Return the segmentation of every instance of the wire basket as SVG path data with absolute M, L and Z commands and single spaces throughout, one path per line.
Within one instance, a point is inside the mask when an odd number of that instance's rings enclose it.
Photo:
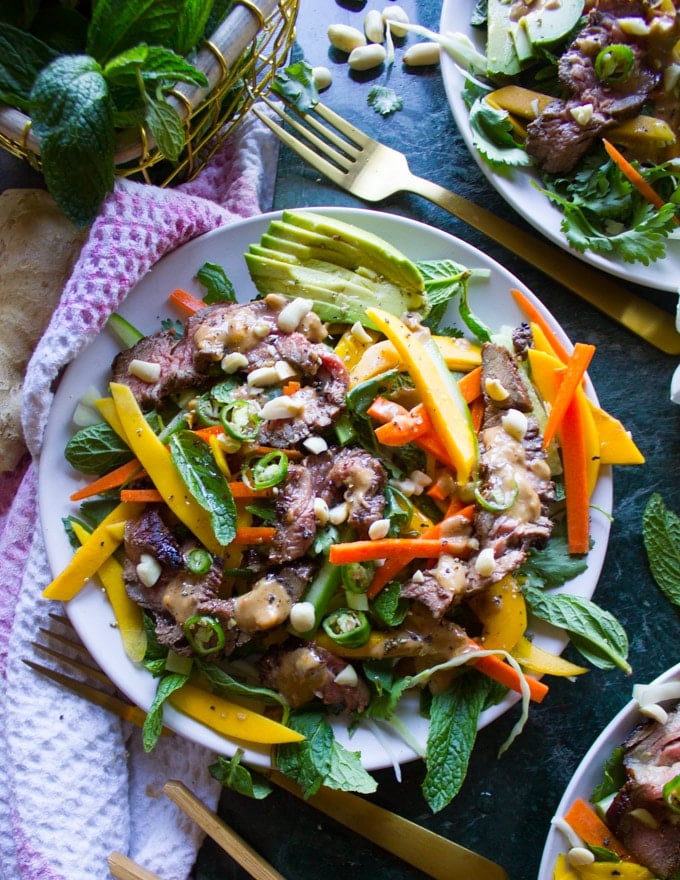
M 299 0 L 236 0 L 235 6 L 209 40 L 204 41 L 192 62 L 208 79 L 208 87 L 201 88 L 180 84 L 170 91 L 167 98 L 181 116 L 185 132 L 184 148 L 177 162 L 169 163 L 149 137 L 145 128 L 125 130 L 118 135 L 115 157 L 116 172 L 121 176 L 135 177 L 163 186 L 190 179 L 198 173 L 234 129 L 254 102 L 267 91 L 278 68 L 284 65 L 293 42 Z M 11 107 L 0 105 L 0 146 L 37 169 L 41 170 L 40 141 L 31 130 L 31 117 Z

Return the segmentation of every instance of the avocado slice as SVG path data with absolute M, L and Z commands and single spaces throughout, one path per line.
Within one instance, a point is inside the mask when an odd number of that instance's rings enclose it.
M 528 12 L 519 18 L 518 23 L 526 32 L 529 42 L 535 46 L 548 45 L 562 40 L 574 29 L 583 13 L 585 5 L 584 0 L 560 0 L 559 4 L 551 0 L 535 0 Z
M 490 76 L 502 75 L 507 76 L 514 76 L 520 72 L 522 64 L 517 53 L 513 33 L 516 25 L 511 16 L 512 4 L 506 0 L 488 0 L 487 19 L 487 42 L 486 46 L 487 72 Z
M 371 326 L 365 315 L 367 307 L 376 306 L 399 316 L 409 311 L 427 312 L 429 306 L 425 293 L 424 280 L 418 268 L 404 254 L 382 238 L 350 224 L 319 214 L 301 211 L 284 211 L 281 220 L 272 221 L 258 243 L 250 246 L 245 259 L 253 283 L 261 294 L 277 292 L 292 297 L 306 297 L 315 301 L 315 308 L 323 320 L 358 321 Z

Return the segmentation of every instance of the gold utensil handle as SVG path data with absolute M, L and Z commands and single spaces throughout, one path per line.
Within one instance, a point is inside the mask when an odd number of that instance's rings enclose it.
M 506 871 L 499 865 L 474 852 L 363 798 L 348 792 L 321 789 L 318 793 L 306 799 L 310 805 L 437 880 L 450 880 L 455 877 L 468 877 L 477 880 L 509 880 Z M 273 782 L 296 796 L 302 798 L 301 790 L 289 779 L 275 770 L 268 773 Z
M 181 782 L 170 779 L 164 786 L 163 791 L 178 807 L 198 825 L 255 880 L 285 880 L 285 878 L 239 835 L 229 827 Z
M 112 852 L 108 859 L 108 865 L 112 876 L 118 880 L 162 880 L 158 875 L 148 870 L 122 854 L 118 852 Z
M 429 200 L 505 247 L 634 333 L 667 354 L 680 354 L 680 335 L 676 332 L 672 315 L 628 291 L 609 276 L 567 253 L 456 194 L 426 179 L 412 175 L 407 185 L 409 190 Z

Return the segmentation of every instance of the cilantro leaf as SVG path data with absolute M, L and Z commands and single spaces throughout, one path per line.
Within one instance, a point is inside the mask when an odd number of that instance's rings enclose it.
M 403 108 L 403 99 L 390 87 L 376 85 L 369 90 L 367 101 L 368 105 L 383 117 L 387 116 Z
M 319 100 L 319 94 L 313 75 L 313 70 L 310 64 L 305 61 L 298 61 L 276 72 L 272 84 L 272 90 L 291 103 L 302 113 L 310 112 Z
M 532 164 L 532 160 L 522 146 L 515 140 L 509 114 L 505 111 L 494 108 L 483 98 L 477 98 L 471 106 L 469 119 L 474 145 L 482 156 L 493 168 L 498 169 L 504 167 L 527 167 Z
M 666 506 L 662 498 L 658 493 L 654 493 L 649 499 L 643 513 L 642 530 L 644 543 L 652 576 L 662 592 L 674 605 L 680 606 L 680 518 Z

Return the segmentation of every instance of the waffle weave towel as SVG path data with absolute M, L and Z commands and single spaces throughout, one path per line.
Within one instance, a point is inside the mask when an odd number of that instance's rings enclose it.
M 164 738 L 149 756 L 142 751 L 139 733 L 110 714 L 41 679 L 21 661 L 33 655 L 29 643 L 37 637 L 39 627 L 59 628 L 48 616 L 61 607 L 40 597 L 51 577 L 37 520 L 36 473 L 55 380 L 61 369 L 93 339 L 133 286 L 164 254 L 200 234 L 270 208 L 278 147 L 273 135 L 253 116 L 247 118 L 195 181 L 171 190 L 120 180 L 91 229 L 60 300 L 28 366 L 24 388 L 23 427 L 30 454 L 14 472 L 0 475 L 0 712 L 4 721 L 0 726 L 0 877 L 4 880 L 107 880 L 107 855 L 115 849 L 127 854 L 166 880 L 186 880 L 192 869 L 202 835 L 160 791 L 166 778 L 180 778 L 210 805 L 215 806 L 220 791 L 207 770 L 214 757 L 199 746 L 173 738 Z

